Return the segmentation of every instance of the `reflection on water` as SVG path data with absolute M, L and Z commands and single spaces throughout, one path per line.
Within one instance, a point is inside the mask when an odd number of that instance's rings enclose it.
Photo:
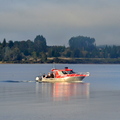
M 42 84 L 38 83 L 36 85 L 36 92 L 38 96 L 42 91 L 42 96 L 47 97 L 52 97 L 53 101 L 67 100 L 71 100 L 70 99 L 75 97 L 80 98 L 89 98 L 89 88 L 90 84 L 88 83 L 73 83 L 63 82 L 60 82 L 56 83 L 40 83 Z M 40 86 L 42 87 L 41 89 Z
M 72 97 L 78 97 L 78 96 L 83 98 L 84 97 L 88 97 L 89 95 L 89 84 L 87 83 L 54 83 L 52 89 L 52 95 L 55 101 L 56 100 L 60 100 L 65 99 L 63 100 L 68 100 Z

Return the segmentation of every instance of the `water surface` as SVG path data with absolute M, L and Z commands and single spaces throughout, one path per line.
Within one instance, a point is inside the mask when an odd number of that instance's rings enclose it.
M 54 66 L 51 64 L 0 64 L 0 120 L 57 120 L 87 120 L 119 120 L 120 118 L 120 74 L 119 75 L 120 69 L 120 65 L 93 65 L 69 64 L 71 65 L 65 64 L 59 64 L 55 66 L 58 68 L 63 68 L 67 66 L 74 69 L 74 71 L 81 72 L 90 72 L 91 76 L 84 79 L 84 83 L 37 83 L 34 81 L 36 76 L 41 73 L 48 72 Z

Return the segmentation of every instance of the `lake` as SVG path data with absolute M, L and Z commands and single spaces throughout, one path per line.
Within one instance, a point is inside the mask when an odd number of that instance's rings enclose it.
M 57 65 L 49 64 L 0 64 L 0 120 L 119 120 L 120 118 L 120 65 L 118 64 L 112 65 L 114 64 L 106 64 L 108 65 L 102 64 L 55 64 Z M 76 82 L 74 83 L 36 83 L 34 78 L 42 73 L 48 73 L 52 67 L 61 68 L 68 67 L 73 69 L 77 72 L 90 72 L 90 76 L 85 78 L 83 83 Z

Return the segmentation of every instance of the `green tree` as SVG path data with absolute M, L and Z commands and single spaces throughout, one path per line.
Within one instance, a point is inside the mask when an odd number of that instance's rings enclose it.
M 63 54 L 64 54 L 65 57 L 71 57 L 72 51 L 68 48 L 66 48 Z
M 12 51 L 11 56 L 12 54 L 12 60 L 15 61 L 21 61 L 23 57 L 22 53 L 20 52 L 19 48 L 14 48 Z
M 11 48 L 15 45 L 14 44 L 12 40 L 11 39 L 8 43 L 8 47 Z
M 76 36 L 78 37 L 72 37 L 69 41 L 69 45 L 72 51 L 72 49 L 77 49 L 84 50 L 91 51 L 95 48 L 94 41 L 95 43 L 95 39 L 93 38 L 81 36 Z
M 42 36 L 39 35 L 35 37 L 37 38 L 34 39 L 34 46 L 35 50 L 37 53 L 38 54 L 40 52 L 46 52 L 47 45 L 46 44 L 46 39 Z
M 47 60 L 47 54 L 46 56 L 45 52 L 41 52 L 41 60 L 44 64 Z
M 31 55 L 31 54 L 34 50 L 34 45 L 33 41 L 29 40 L 26 41 L 27 45 L 27 50 L 29 55 Z
M 32 57 L 35 59 L 37 59 L 37 55 L 35 51 L 32 52 Z
M 6 47 L 7 43 L 6 44 L 6 39 L 4 38 L 2 45 L 2 47 Z
M 62 56 L 62 55 L 65 50 L 65 46 L 49 46 L 48 49 L 48 56 L 51 57 L 58 57 Z

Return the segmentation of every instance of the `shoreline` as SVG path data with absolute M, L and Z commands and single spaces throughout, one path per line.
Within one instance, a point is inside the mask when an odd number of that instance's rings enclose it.
M 20 61 L 0 61 L 0 64 L 55 64 L 53 63 L 58 64 L 120 64 L 120 58 L 63 58 L 60 57 L 56 58 L 48 58 L 47 61 L 42 62 L 44 61 L 36 61 L 38 60 L 34 61 L 36 60 L 30 61 L 32 60 Z

